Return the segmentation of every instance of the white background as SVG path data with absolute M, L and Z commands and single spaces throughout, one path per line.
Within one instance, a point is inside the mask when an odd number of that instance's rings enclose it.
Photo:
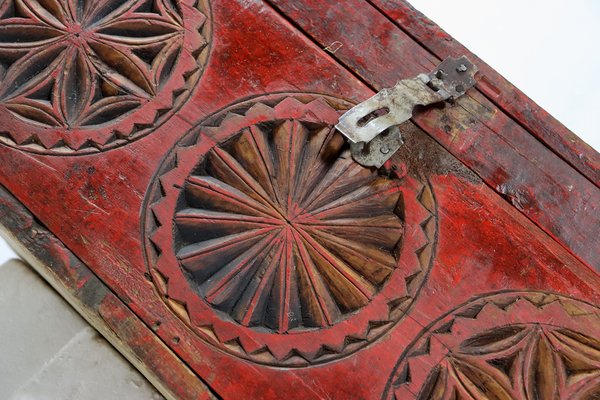
M 600 50 L 600 1 L 592 0 L 407 0 L 417 9 L 422 12 L 505 77 L 570 129 L 595 148 L 600 149 Z
M 600 151 L 600 132 L 598 120 L 600 115 L 600 1 L 589 0 L 411 0 L 412 4 L 497 70 L 530 97 L 596 149 Z M 0 239 L 0 264 L 15 256 L 4 241 Z
M 0 265 L 4 263 L 6 261 L 12 258 L 16 257 L 16 256 L 3 239 L 0 238 Z

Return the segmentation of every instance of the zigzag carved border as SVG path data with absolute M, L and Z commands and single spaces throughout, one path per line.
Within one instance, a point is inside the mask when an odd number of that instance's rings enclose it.
M 170 77 L 170 85 L 176 87 L 172 91 L 166 105 L 157 109 L 141 118 L 143 107 L 137 110 L 133 114 L 123 117 L 120 122 L 110 124 L 118 126 L 106 132 L 105 138 L 101 140 L 89 139 L 79 145 L 75 145 L 69 142 L 68 135 L 62 135 L 59 140 L 51 144 L 45 143 L 38 133 L 17 133 L 0 129 L 0 143 L 22 150 L 38 154 L 62 156 L 93 154 L 125 145 L 148 135 L 156 130 L 181 108 L 191 96 L 206 66 L 211 48 L 212 26 L 211 10 L 208 0 L 193 0 L 193 6 L 187 6 L 203 16 L 194 32 L 198 32 L 192 37 L 192 48 L 186 51 L 186 56 L 191 60 L 192 67 Z M 137 118 L 132 118 L 134 114 Z
M 546 392 L 550 390 L 562 398 L 589 398 L 581 394 L 600 391 L 600 359 L 597 354 L 600 343 L 600 308 L 588 303 L 558 294 L 534 291 L 504 292 L 485 295 L 468 302 L 441 317 L 422 331 L 403 353 L 388 380 L 382 399 L 393 399 L 416 398 L 420 399 L 443 398 L 451 392 L 460 397 L 460 391 L 468 391 L 470 398 L 521 398 L 525 392 Z M 536 339 L 537 335 L 547 335 L 549 331 L 551 337 L 556 331 L 559 336 L 566 335 L 562 344 L 559 339 L 556 350 L 546 339 Z M 540 351 L 550 358 L 543 362 L 535 353 Z M 524 357 L 517 355 L 519 351 L 530 355 Z M 570 371 L 569 363 L 579 366 Z M 567 370 L 565 376 L 558 370 L 563 368 Z M 576 349 L 580 350 L 581 357 L 577 355 Z M 549 373 L 555 376 L 548 380 Z M 589 366 L 581 367 L 586 361 Z
M 254 121 L 261 119 L 314 118 L 325 105 L 339 114 L 349 107 L 348 103 L 326 96 L 307 94 L 275 94 L 245 101 L 225 109 L 214 115 L 188 133 L 165 158 L 146 197 L 142 231 L 146 245 L 146 254 L 149 271 L 161 298 L 199 337 L 216 347 L 234 356 L 264 365 L 283 367 L 304 367 L 333 361 L 354 353 L 382 337 L 397 324 L 408 311 L 424 282 L 431 267 L 436 245 L 437 225 L 435 197 L 429 182 L 421 183 L 412 178 L 405 178 L 412 199 L 403 196 L 405 202 L 410 202 L 410 214 L 405 221 L 416 238 L 410 253 L 403 244 L 402 256 L 414 272 L 405 277 L 406 293 L 385 293 L 385 312 L 382 307 L 376 316 L 362 321 L 352 332 L 339 337 L 337 342 L 328 337 L 307 351 L 292 347 L 283 352 L 275 349 L 247 333 L 252 329 L 244 327 L 237 329 L 231 321 L 225 321 L 214 311 L 199 310 L 197 305 L 191 305 L 190 301 L 202 301 L 196 293 L 193 298 L 171 290 L 172 278 L 155 268 L 161 257 L 174 257 L 165 254 L 173 250 L 161 248 L 158 244 L 160 238 L 166 230 L 160 228 L 172 226 L 173 211 L 168 207 L 170 192 L 182 185 L 174 176 L 184 163 L 198 162 L 193 149 L 199 146 L 205 148 L 230 138 L 236 132 L 224 133 L 232 127 L 242 127 L 246 119 Z M 283 115 L 284 110 L 294 110 L 298 115 Z M 364 310 L 359 310 L 356 314 L 360 316 Z

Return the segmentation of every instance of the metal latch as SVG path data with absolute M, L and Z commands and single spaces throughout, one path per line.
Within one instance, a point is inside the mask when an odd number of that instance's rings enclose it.
M 425 106 L 445 101 L 452 101 L 459 97 L 475 84 L 474 74 L 479 70 L 463 55 L 458 58 L 447 58 L 432 72 L 428 74 L 420 74 L 414 78 L 399 81 L 394 87 L 383 89 L 374 96 L 354 107 L 341 116 L 336 127 L 350 142 L 353 159 L 362 165 L 380 167 L 404 144 L 398 126 L 410 119 L 416 106 Z

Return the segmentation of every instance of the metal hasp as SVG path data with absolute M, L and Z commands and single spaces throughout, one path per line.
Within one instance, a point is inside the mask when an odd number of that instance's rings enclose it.
M 445 101 L 452 101 L 462 95 L 475 84 L 474 74 L 479 70 L 464 56 L 457 58 L 447 58 L 430 74 L 420 74 L 414 78 L 399 81 L 394 87 L 383 89 L 374 96 L 354 107 L 341 116 L 336 127 L 350 142 L 353 159 L 364 166 L 372 166 L 381 167 L 403 144 L 400 125 L 410 119 L 416 106 L 426 106 Z

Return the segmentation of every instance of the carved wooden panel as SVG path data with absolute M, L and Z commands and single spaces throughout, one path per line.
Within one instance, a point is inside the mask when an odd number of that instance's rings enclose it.
M 453 103 L 418 111 L 402 128 L 403 146 L 381 169 L 362 167 L 350 158 L 347 144 L 334 127 L 340 115 L 381 88 L 432 69 L 445 55 L 468 52 L 402 0 L 294 0 L 5 0 L 0 2 L 0 228 L 17 242 L 24 255 L 169 398 L 186 399 L 600 399 L 600 247 L 600 189 L 597 170 L 600 157 L 472 54 L 481 71 L 477 86 Z
M 55 154 L 86 153 L 112 148 L 147 134 L 165 121 L 189 95 L 201 73 L 206 59 L 210 27 L 206 5 L 201 1 L 173 2 L 169 0 L 88 0 L 75 2 L 67 0 L 5 0 L 0 6 L 0 105 L 2 109 L 0 139 L 4 143 L 36 152 Z
M 302 366 L 330 361 L 356 351 L 379 338 L 399 320 L 417 295 L 430 267 L 435 244 L 435 201 L 429 185 L 407 177 L 401 179 L 359 165 L 351 159 L 348 146 L 333 126 L 341 112 L 351 107 L 347 102 L 329 97 L 296 94 L 262 97 L 229 107 L 188 132 L 164 162 L 152 191 L 145 229 L 148 260 L 154 281 L 165 300 L 204 340 L 232 354 L 259 363 L 273 365 Z
M 473 398 L 478 399 L 594 399 L 600 397 L 600 308 L 567 297 L 541 292 L 510 292 L 484 297 L 470 302 L 436 321 L 405 351 L 389 381 L 384 398 L 451 399 Z

